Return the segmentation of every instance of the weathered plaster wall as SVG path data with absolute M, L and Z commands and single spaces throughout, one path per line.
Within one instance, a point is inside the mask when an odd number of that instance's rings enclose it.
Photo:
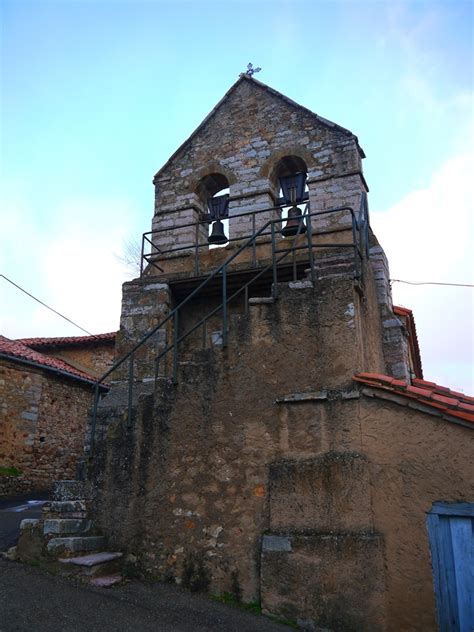
M 276 512 L 272 527 L 275 532 L 291 533 L 289 522 L 294 514 L 294 525 L 307 530 L 310 522 L 314 531 L 347 533 L 362 530 L 382 537 L 384 574 L 379 568 L 378 587 L 384 583 L 385 629 L 391 632 L 437 630 L 430 554 L 426 526 L 426 514 L 434 502 L 439 500 L 474 502 L 474 466 L 472 460 L 474 437 L 472 429 L 438 419 L 434 416 L 363 397 L 349 402 L 325 402 L 282 404 L 280 414 L 286 420 L 286 426 L 296 431 L 312 428 L 320 442 L 312 444 L 315 450 L 325 455 L 326 450 L 354 451 L 362 460 L 358 473 L 351 464 L 352 475 L 343 478 L 334 468 L 310 467 L 310 437 L 290 443 L 289 462 L 283 464 L 283 482 L 275 481 L 270 505 Z M 263 602 L 288 616 L 301 606 L 299 584 L 309 563 L 312 572 L 314 592 L 310 587 L 305 593 L 307 611 L 331 628 L 320 612 L 318 556 L 323 567 L 321 574 L 324 584 L 328 562 L 318 554 L 311 562 L 290 540 L 291 552 L 275 551 L 263 551 Z M 373 545 L 373 553 L 359 561 L 362 567 L 372 564 L 380 553 Z M 339 629 L 345 630 L 374 628 L 352 627 L 347 620 Z M 340 611 L 350 612 L 354 605 L 346 602 Z M 341 558 L 344 554 L 344 541 L 338 549 Z M 338 578 L 345 574 L 334 565 Z M 356 582 L 359 570 L 350 576 Z M 367 470 L 361 467 L 365 461 Z
M 90 388 L 72 380 L 63 379 L 17 363 L 2 361 L 0 365 L 0 397 L 1 405 L 0 428 L 0 464 L 6 467 L 16 467 L 22 474 L 18 477 L 0 477 L 0 494 L 9 494 L 35 490 L 49 490 L 56 479 L 75 477 L 77 460 L 83 455 L 83 447 L 87 416 L 92 400 L 92 393 Z
M 76 347 L 57 347 L 49 349 L 41 349 L 41 353 L 48 356 L 59 358 L 67 362 L 73 366 L 90 374 L 100 376 L 109 368 L 113 361 L 115 354 L 114 342 L 110 343 L 95 343 L 90 346 Z
M 346 449 L 330 433 L 318 431 L 319 415 L 329 415 L 323 408 L 317 410 L 311 424 L 290 418 L 275 401 L 286 394 L 331 389 L 338 393 L 353 391 L 352 374 L 366 368 L 358 321 L 367 317 L 351 278 L 327 278 L 317 281 L 316 290 L 302 283 L 281 285 L 278 303 L 251 305 L 248 317 L 237 311 L 231 316 L 229 347 L 195 351 L 180 368 L 180 380 L 176 389 L 165 380 L 160 381 L 155 396 L 143 396 L 137 408 L 135 420 L 131 423 L 117 415 L 109 427 L 107 444 L 99 447 L 94 467 L 99 479 L 97 508 L 102 525 L 114 545 L 134 550 L 152 573 L 186 582 L 189 575 L 214 591 L 233 591 L 238 586 L 246 600 L 258 598 L 260 591 L 260 554 L 262 533 L 271 528 L 269 500 L 270 464 L 283 458 L 311 456 L 332 449 Z
M 315 286 L 281 284 L 278 303 L 252 305 L 248 316 L 237 311 L 232 315 L 228 349 L 188 350 L 187 361 L 181 364 L 177 387 L 161 378 L 154 394 L 145 394 L 136 402 L 133 421 L 116 411 L 107 431 L 107 444 L 99 445 L 95 466 L 98 518 L 113 545 L 135 552 L 150 573 L 214 592 L 241 592 L 246 601 L 261 598 L 265 610 L 291 617 L 305 617 L 333 630 L 435 631 L 436 627 L 425 514 L 435 500 L 472 500 L 471 432 L 467 429 L 419 412 L 361 399 L 351 376 L 358 371 L 384 365 L 375 289 L 360 295 L 349 278 L 321 278 Z
M 436 500 L 474 502 L 474 434 L 474 430 L 393 404 L 362 398 L 360 411 L 360 436 L 361 448 L 371 463 L 371 494 L 374 511 L 374 525 L 376 530 L 384 534 L 388 613 L 392 621 L 388 629 L 392 632 L 399 630 L 436 630 L 434 595 L 426 521 L 426 514 Z

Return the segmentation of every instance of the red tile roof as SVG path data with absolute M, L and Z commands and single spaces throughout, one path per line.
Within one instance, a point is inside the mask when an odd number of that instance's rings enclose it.
M 103 343 L 114 342 L 116 337 L 116 332 L 107 333 L 88 336 L 58 337 L 48 337 L 26 338 L 17 339 L 18 342 L 33 348 L 57 346 L 77 346 L 90 345 L 96 343 Z
M 408 339 L 413 365 L 413 369 L 417 378 L 423 379 L 421 356 L 415 322 L 412 310 L 399 306 L 393 306 L 393 311 L 395 315 L 400 316 L 405 319 L 405 323 L 408 333 Z
M 30 348 L 24 344 L 18 341 L 9 339 L 0 335 L 0 357 L 5 357 L 20 361 L 34 364 L 41 368 L 65 374 L 71 378 L 78 379 L 92 383 L 96 383 L 96 377 L 73 367 L 66 362 L 57 358 L 46 356 Z
M 382 374 L 372 373 L 361 373 L 352 378 L 358 383 L 391 393 L 406 399 L 408 404 L 410 400 L 416 400 L 417 404 L 422 404 L 425 410 L 434 414 L 455 418 L 460 420 L 474 423 L 474 398 L 464 394 L 422 379 L 414 378 L 412 384 Z

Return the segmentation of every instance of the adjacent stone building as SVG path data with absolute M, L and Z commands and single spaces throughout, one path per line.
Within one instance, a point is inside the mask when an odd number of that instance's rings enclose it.
M 144 236 L 144 263 L 141 277 L 124 285 L 121 325 L 117 340 L 117 366 L 108 378 L 114 386 L 100 403 L 89 434 L 89 480 L 94 492 L 96 518 L 112 546 L 136 555 L 142 568 L 157 577 L 189 587 L 261 603 L 264 611 L 293 619 L 310 630 L 420 632 L 436 629 L 436 613 L 461 618 L 464 563 L 454 552 L 447 562 L 440 553 L 440 536 L 456 538 L 453 517 L 470 524 L 474 491 L 473 441 L 474 399 L 424 380 L 411 310 L 393 307 L 387 259 L 370 226 L 362 161 L 364 154 L 355 135 L 299 105 L 245 74 L 155 176 L 155 210 L 151 232 Z M 459 599 L 446 606 L 440 584 L 446 564 L 454 569 Z
M 113 359 L 115 339 L 115 333 L 92 336 L 11 340 L 0 335 L 0 398 L 1 406 L 0 429 L 0 495 L 6 495 L 34 491 L 49 491 L 54 481 L 60 478 L 75 478 L 78 459 L 82 457 L 86 425 L 92 402 L 92 387 L 97 376 L 105 372 Z

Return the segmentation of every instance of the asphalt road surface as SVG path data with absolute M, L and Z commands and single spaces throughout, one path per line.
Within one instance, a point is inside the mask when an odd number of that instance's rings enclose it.
M 161 583 L 145 584 L 134 581 L 119 587 L 103 589 L 82 585 L 73 580 L 51 575 L 38 568 L 0 559 L 0 632 L 211 632 L 290 632 L 290 627 L 273 621 L 262 615 L 256 615 L 219 603 L 197 594 L 192 594 L 176 586 Z
M 5 551 L 16 544 L 19 536 L 19 526 L 21 521 L 25 518 L 40 518 L 42 507 L 46 501 L 45 494 L 41 495 L 36 495 L 20 496 L 0 499 L 0 551 Z

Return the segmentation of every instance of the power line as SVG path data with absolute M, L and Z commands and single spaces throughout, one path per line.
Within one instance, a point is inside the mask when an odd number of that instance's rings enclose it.
M 0 277 L 4 278 L 7 281 L 21 291 L 40 304 L 56 314 L 84 332 L 91 336 L 95 337 L 95 335 L 85 329 L 73 321 L 57 311 L 46 304 L 31 294 L 11 280 L 4 275 L 0 273 Z
M 439 282 L 414 282 L 403 280 L 395 279 L 391 279 L 390 282 L 393 283 L 398 282 L 406 284 L 415 285 L 431 285 L 444 286 L 465 287 L 474 287 L 474 284 L 449 283 Z

